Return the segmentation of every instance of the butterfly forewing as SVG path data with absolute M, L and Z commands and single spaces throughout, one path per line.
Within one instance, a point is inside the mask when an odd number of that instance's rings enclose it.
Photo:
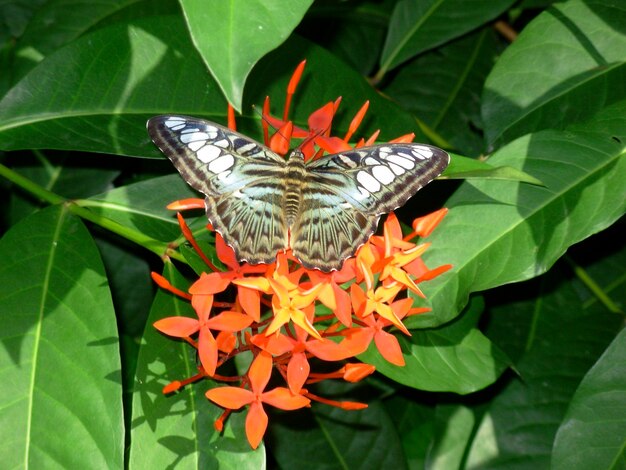
M 283 158 L 245 136 L 208 121 L 182 116 L 157 116 L 147 122 L 148 131 L 153 141 L 170 160 L 189 184 L 206 196 L 205 204 L 208 218 L 214 227 L 235 251 L 239 259 L 254 263 L 268 263 L 274 260 L 277 252 L 287 248 L 288 232 L 282 208 L 284 189 L 283 176 L 286 163 Z
M 448 166 L 449 156 L 443 150 L 423 144 L 388 144 L 357 149 L 323 157 L 303 167 L 302 154 L 298 149 L 291 154 L 292 165 L 270 150 L 240 134 L 208 121 L 180 116 L 160 116 L 148 120 L 148 130 L 153 140 L 173 163 L 188 183 L 206 196 L 207 215 L 215 228 L 234 249 L 239 259 L 254 263 L 268 263 L 274 260 L 277 252 L 290 247 L 305 267 L 329 271 L 340 268 L 344 260 L 353 255 L 375 230 L 380 216 L 402 205 L 421 188 L 441 173 Z

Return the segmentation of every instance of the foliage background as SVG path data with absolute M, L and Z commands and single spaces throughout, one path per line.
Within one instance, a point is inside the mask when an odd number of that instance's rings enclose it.
M 626 206 L 626 10 L 621 0 L 501 0 L 295 1 L 105 0 L 99 1 L 37 0 L 0 3 L 0 175 L 2 238 L 0 242 L 0 453 L 7 468 L 265 468 L 552 468 L 585 469 L 626 468 L 626 336 L 623 330 L 626 272 L 623 213 Z M 159 392 L 165 383 L 191 374 L 196 364 L 188 349 L 157 334 L 150 325 L 163 316 L 190 314 L 189 306 L 154 288 L 148 272 L 156 269 L 182 287 L 191 279 L 175 218 L 163 208 L 170 201 L 193 195 L 148 139 L 144 122 L 153 115 L 177 112 L 224 123 L 227 99 L 242 113 L 237 122 L 245 133 L 260 139 L 259 117 L 252 107 L 271 94 L 275 113 L 280 110 L 289 74 L 303 57 L 308 63 L 292 117 L 301 126 L 310 112 L 338 96 L 344 97 L 335 129 L 340 135 L 365 99 L 372 101 L 363 135 L 381 127 L 383 140 L 409 132 L 456 153 L 447 177 L 467 180 L 436 182 L 399 213 L 407 220 L 444 204 L 451 211 L 432 237 L 425 260 L 432 266 L 451 262 L 455 269 L 425 287 L 433 312 L 413 319 L 411 338 L 401 338 L 407 366 L 395 368 L 369 352 L 363 358 L 382 372 L 359 386 L 327 385 L 324 393 L 369 401 L 366 412 L 344 412 L 317 406 L 304 413 L 274 414 L 265 446 L 252 453 L 243 437 L 241 416 L 233 415 L 222 437 L 211 426 L 219 411 L 203 397 L 209 381 L 167 398 Z M 498 170 L 480 172 L 460 155 L 485 160 Z M 520 171 L 543 182 L 543 186 L 519 182 Z M 169 245 L 174 262 L 160 258 Z M 201 232 L 203 215 L 191 225 Z

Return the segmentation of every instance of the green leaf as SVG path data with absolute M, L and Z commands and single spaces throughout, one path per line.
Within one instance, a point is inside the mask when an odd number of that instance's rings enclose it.
M 343 410 L 333 407 L 314 405 L 313 412 L 306 411 L 292 412 L 278 416 L 272 416 L 268 446 L 281 468 L 315 469 L 324 468 L 382 468 L 405 469 L 406 465 L 400 445 L 400 440 L 394 425 L 380 401 L 368 401 L 368 408 L 363 410 Z M 345 399 L 345 393 L 339 393 L 340 400 Z M 278 445 L 283 443 L 290 445 Z
M 13 83 L 24 75 L 45 57 L 62 46 L 71 42 L 106 18 L 127 7 L 137 2 L 137 0 L 101 0 L 97 2 L 58 0 L 48 0 L 37 10 L 29 21 L 21 37 L 15 46 L 15 61 L 11 70 L 12 79 Z
M 1 336 L 3 348 L 0 357 L 2 408 L 0 423 L 0 453 L 7 468 L 123 468 L 124 434 L 119 349 L 115 315 L 104 271 L 96 246 L 81 221 L 61 206 L 54 206 L 29 216 L 7 232 L 0 241 L 0 302 L 3 325 Z
M 420 56 L 403 66 L 384 89 L 384 92 L 406 109 L 410 111 L 431 130 L 464 155 L 477 156 L 484 152 L 484 142 L 479 132 L 482 128 L 482 120 L 480 114 L 480 99 L 485 80 L 495 61 L 497 50 L 496 38 L 490 26 L 486 27 L 477 32 L 459 39 L 438 49 L 433 53 Z
M 534 277 L 544 272 L 573 244 L 607 227 L 626 211 L 623 183 L 626 179 L 626 161 L 623 157 L 624 145 L 607 136 L 611 125 L 624 127 L 624 116 L 614 118 L 613 123 L 604 122 L 605 129 L 598 134 L 592 130 L 576 132 L 545 131 L 523 137 L 496 152 L 488 162 L 495 166 L 510 166 L 520 169 L 542 181 L 545 187 L 513 182 L 492 180 L 476 180 L 465 182 L 448 201 L 449 213 L 430 238 L 432 245 L 423 257 L 429 267 L 452 263 L 453 269 L 422 286 L 434 311 L 406 320 L 410 327 L 429 327 L 448 322 L 466 302 L 469 293 Z
M 515 312 L 515 329 L 498 328 L 504 337 L 523 331 L 527 333 L 524 351 L 516 367 L 521 377 L 510 379 L 492 401 L 476 433 L 467 460 L 468 468 L 492 468 L 525 469 L 549 468 L 554 438 L 579 382 L 621 328 L 619 315 L 608 312 L 598 302 L 585 306 L 590 294 L 577 280 L 568 280 L 568 271 L 564 272 L 557 266 L 538 281 L 522 285 L 515 289 L 503 289 L 500 296 L 503 301 L 491 311 L 491 322 L 511 325 L 510 312 Z M 623 301 L 623 279 L 616 289 Z M 494 341 L 500 339 L 492 335 Z M 621 259 L 626 253 L 622 250 Z
M 0 139 L 4 150 L 24 148 L 52 148 L 132 155 L 161 156 L 149 139 L 144 127 L 148 118 L 176 107 L 177 112 L 189 114 L 201 113 L 205 115 L 219 109 L 224 116 L 227 106 L 217 86 L 206 75 L 205 68 L 195 52 L 180 18 L 171 16 L 150 18 L 112 25 L 82 37 L 47 57 L 8 92 L 0 103 Z
M 194 350 L 188 343 L 160 334 L 151 324 L 164 317 L 179 316 L 197 317 L 189 302 L 178 299 L 168 292 L 161 290 L 156 295 L 140 348 L 132 409 L 133 411 L 129 468 L 136 469 L 174 467 L 182 469 L 211 468 L 263 468 L 265 458 L 263 446 L 255 451 L 251 450 L 245 436 L 244 425 L 245 413 L 233 413 L 229 417 L 222 435 L 213 428 L 213 421 L 219 417 L 222 410 L 208 401 L 203 393 L 214 384 L 207 379 L 187 385 L 178 393 L 163 396 L 162 387 L 175 380 L 183 380 L 198 374 L 197 364 Z M 189 284 L 171 263 L 166 263 L 164 274 L 172 284 L 185 291 Z
M 204 65 L 188 40 L 184 25 L 177 17 L 169 16 L 136 20 L 128 24 L 121 23 L 84 36 L 46 58 L 10 91 L 0 103 L 0 149 L 11 150 L 26 148 L 53 148 L 154 157 L 163 157 L 149 139 L 145 127 L 146 120 L 156 114 L 173 113 L 193 115 L 225 123 L 227 107 L 216 84 L 206 74 Z M 410 115 L 379 95 L 364 78 L 323 49 L 295 36 L 289 42 L 259 62 L 247 89 L 246 104 L 261 107 L 266 95 L 274 96 L 273 105 L 281 105 L 289 78 L 298 62 L 307 57 L 307 72 L 295 98 L 294 122 L 306 128 L 309 113 L 343 95 L 343 105 L 333 129 L 340 135 L 346 130 L 352 118 L 366 99 L 370 100 L 370 114 L 362 132 L 371 132 L 377 128 L 390 138 L 412 131 L 423 137 Z M 261 136 L 260 117 L 248 106 L 248 114 L 238 120 L 245 132 L 255 136 Z
M 453 404 L 443 404 L 436 407 L 435 439 L 429 450 L 427 464 L 427 468 L 434 470 L 446 470 L 450 469 L 463 468 L 463 460 L 466 450 L 466 446 L 473 432 L 475 423 L 475 416 L 471 409 L 464 406 Z
M 312 6 L 298 28 L 298 33 L 328 50 L 365 76 L 370 75 L 378 63 L 386 33 L 390 15 L 396 0 L 349 2 L 338 2 L 334 0 L 318 1 L 317 0 Z
M 577 468 L 592 469 L 624 468 L 626 464 L 626 416 L 624 404 L 626 400 L 626 375 L 624 371 L 624 361 L 626 357 L 626 330 L 622 330 L 602 356 L 584 377 L 574 396 L 556 437 L 552 459 L 552 469 L 556 470 Z
M 381 70 L 377 73 L 379 77 L 403 62 L 426 50 L 431 49 L 462 35 L 492 20 L 508 8 L 515 1 L 511 0 L 503 0 L 496 2 L 485 0 L 427 0 L 417 2 L 410 0 L 400 0 L 393 11 L 381 59 Z
M 549 128 L 563 128 L 572 122 L 587 121 L 594 113 L 626 96 L 626 12 L 618 3 L 608 0 L 571 0 L 554 5 L 531 22 L 500 58 L 486 81 L 482 107 L 486 137 L 489 144 L 507 142 L 527 133 Z
M 37 157 L 39 165 L 24 162 L 28 166 L 19 166 L 13 167 L 18 173 L 45 188 L 59 195 L 69 199 L 75 199 L 90 196 L 106 190 L 110 187 L 113 181 L 121 172 L 104 168 L 85 167 L 77 166 L 78 162 L 65 158 L 50 160 L 45 156 L 38 153 Z M 20 193 L 12 193 L 9 209 L 9 220 L 12 225 L 36 210 L 42 204 L 38 204 L 30 198 Z
M 508 366 L 510 362 L 507 357 L 480 332 L 475 326 L 484 306 L 483 301 L 475 300 L 468 305 L 468 311 L 450 324 L 434 329 L 412 330 L 410 338 L 400 334 L 396 335 L 401 347 L 406 364 L 402 367 L 395 366 L 384 359 L 373 343 L 367 352 L 359 357 L 363 361 L 376 366 L 377 371 L 399 383 L 421 390 L 451 392 L 462 394 L 472 393 L 493 383 Z
M 435 416 L 434 406 L 427 406 L 422 396 L 412 397 L 406 397 L 404 393 L 396 393 L 388 399 L 384 400 L 383 403 L 393 422 L 400 437 L 405 458 L 410 469 L 426 469 L 425 462 L 434 438 Z
M 178 174 L 173 174 L 143 181 L 120 187 L 79 202 L 82 206 L 87 207 L 96 214 L 110 219 L 158 240 L 167 242 L 179 237 L 181 232 L 174 212 L 165 207 L 170 203 L 180 199 L 200 197 L 182 179 Z M 200 217 L 192 227 L 196 227 L 202 218 Z M 203 221 L 206 225 L 206 215 Z
M 300 21 L 313 0 L 291 0 L 288 7 L 282 0 L 232 0 L 213 2 L 210 6 L 201 0 L 180 0 L 188 27 L 194 44 L 225 96 L 235 109 L 241 112 L 244 85 L 250 72 L 259 59 L 285 41 Z
M 495 167 L 485 161 L 454 155 L 453 155 L 449 165 L 444 172 L 440 179 L 469 179 L 473 178 L 488 179 L 495 179 L 524 182 L 537 185 L 544 185 L 541 181 L 525 172 L 510 166 L 501 166 Z

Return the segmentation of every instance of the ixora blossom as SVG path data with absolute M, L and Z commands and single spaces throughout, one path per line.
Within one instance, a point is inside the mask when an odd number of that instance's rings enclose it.
M 430 244 L 419 241 L 431 233 L 447 212 L 443 209 L 412 221 L 412 233 L 404 234 L 397 218 L 391 212 L 384 223 L 382 235 L 373 235 L 338 271 L 324 272 L 304 267 L 290 252 L 279 252 L 274 263 L 254 265 L 239 262 L 233 250 L 216 231 L 215 246 L 217 256 L 226 269 L 218 270 L 198 245 L 182 217 L 178 215 L 182 232 L 209 268 L 184 293 L 158 274 L 151 275 L 158 285 L 191 302 L 197 318 L 175 316 L 161 319 L 153 325 L 164 334 L 187 341 L 197 352 L 199 363 L 197 374 L 184 380 L 171 382 L 164 389 L 164 393 L 171 393 L 188 384 L 206 378 L 230 384 L 211 388 L 206 394 L 207 398 L 225 410 L 214 425 L 221 432 L 225 420 L 233 410 L 247 408 L 245 430 L 251 448 L 257 448 L 268 426 L 265 405 L 293 411 L 308 406 L 313 401 L 350 410 L 358 410 L 368 406 L 361 403 L 331 400 L 311 393 L 306 387 L 322 380 L 341 379 L 355 383 L 374 372 L 375 367 L 350 360 L 368 349 L 372 343 L 387 361 L 400 367 L 405 364 L 398 340 L 389 330 L 410 336 L 403 321 L 408 317 L 430 310 L 414 304 L 425 296 L 418 285 L 450 269 L 450 264 L 430 270 L 420 258 Z M 270 115 L 270 101 L 267 97 L 263 109 L 263 130 L 265 144 L 278 154 L 284 155 L 289 151 L 291 138 L 305 139 L 300 146 L 306 160 L 319 158 L 324 152 L 335 153 L 373 144 L 378 134 L 359 140 L 353 148 L 349 142 L 365 115 L 369 103 L 364 104 L 355 116 L 344 137 L 331 136 L 330 128 L 341 99 L 324 105 L 309 116 L 307 129 L 298 128 L 288 118 L 290 103 L 305 64 L 304 60 L 297 68 L 289 83 L 283 117 L 279 119 Z M 252 354 L 253 359 L 247 371 L 240 376 L 224 376 L 218 372 L 224 363 L 242 353 Z M 174 202 L 168 208 L 176 210 L 204 207 L 204 200 L 188 199 Z M 319 361 L 338 362 L 335 371 L 319 373 L 311 370 Z M 273 374 L 286 385 L 267 389 Z M 229 106 L 229 128 L 235 129 L 234 112 Z M 394 139 L 394 142 L 411 142 L 413 134 Z M 270 136 L 270 126 L 278 130 Z

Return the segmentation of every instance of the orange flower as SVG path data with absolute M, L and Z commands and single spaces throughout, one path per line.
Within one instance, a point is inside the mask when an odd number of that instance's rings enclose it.
M 257 356 L 251 365 L 248 374 L 251 390 L 237 387 L 222 387 L 211 389 L 205 393 L 208 399 L 225 408 L 232 409 L 239 409 L 245 405 L 249 405 L 245 426 L 247 439 L 253 449 L 257 448 L 267 428 L 268 418 L 263 408 L 263 403 L 285 410 L 293 410 L 305 407 L 310 404 L 310 400 L 304 396 L 292 394 L 288 388 L 278 387 L 266 392 L 264 390 L 270 379 L 272 368 L 272 358 L 270 354 L 262 351 Z

